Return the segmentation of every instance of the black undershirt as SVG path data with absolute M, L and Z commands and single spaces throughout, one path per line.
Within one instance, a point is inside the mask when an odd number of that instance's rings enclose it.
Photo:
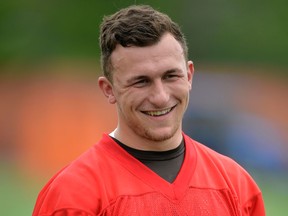
M 181 168 L 184 158 L 185 148 L 184 141 L 182 140 L 179 146 L 174 149 L 166 151 L 145 151 L 136 149 L 129 147 L 113 137 L 112 137 L 119 145 L 131 155 L 137 159 L 161 177 L 167 181 L 171 183 L 175 180 Z

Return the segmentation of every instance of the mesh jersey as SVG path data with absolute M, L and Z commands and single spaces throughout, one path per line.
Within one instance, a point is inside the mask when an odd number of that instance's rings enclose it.
M 186 148 L 184 161 L 178 176 L 172 184 L 166 181 L 130 155 L 117 144 L 105 133 L 101 140 L 85 153 L 53 177 L 40 192 L 34 209 L 33 216 L 105 216 L 137 216 L 161 215 L 170 216 L 241 216 L 265 216 L 264 206 L 260 190 L 245 170 L 232 160 L 213 151 L 183 134 Z

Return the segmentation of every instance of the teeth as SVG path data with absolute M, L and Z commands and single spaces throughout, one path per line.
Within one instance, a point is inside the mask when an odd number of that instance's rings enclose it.
M 144 112 L 147 114 L 151 116 L 160 116 L 166 114 L 171 111 L 171 108 L 168 109 L 159 111 L 154 111 Z

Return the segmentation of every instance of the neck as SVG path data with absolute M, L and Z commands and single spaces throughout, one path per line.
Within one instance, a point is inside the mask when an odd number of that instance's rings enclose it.
M 181 130 L 177 131 L 171 138 L 165 140 L 157 141 L 152 140 L 144 137 L 138 136 L 137 134 L 131 133 L 133 134 L 122 133 L 120 129 L 116 128 L 114 131 L 109 134 L 111 136 L 128 146 L 135 149 L 147 151 L 166 151 L 177 148 L 179 144 L 183 138 Z

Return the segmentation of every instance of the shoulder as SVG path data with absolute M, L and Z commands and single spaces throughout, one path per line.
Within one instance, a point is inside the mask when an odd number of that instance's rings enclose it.
M 101 141 L 93 146 L 53 176 L 46 184 L 40 192 L 37 199 L 33 216 L 34 215 L 40 215 L 41 212 L 46 215 L 52 215 L 53 212 L 64 211 L 66 215 L 79 215 L 79 211 L 84 213 L 80 215 L 93 215 L 88 212 L 96 212 L 95 207 L 97 205 L 96 201 L 100 199 L 101 188 L 105 183 L 102 177 L 104 172 L 110 169 L 107 168 L 109 161 L 109 157 L 101 148 Z M 68 214 L 68 212 L 78 212 L 74 214 Z M 94 190 L 90 188 L 99 188 Z
M 195 148 L 195 155 L 197 158 L 197 166 L 199 169 L 209 171 L 209 175 L 216 175 L 223 177 L 227 181 L 232 181 L 234 185 L 242 182 L 243 181 L 247 181 L 254 185 L 255 183 L 253 179 L 247 171 L 239 164 L 236 161 L 229 157 L 219 153 L 206 146 L 201 143 L 194 140 L 188 137 L 187 136 L 188 145 L 191 146 L 187 148 Z
M 85 160 L 86 161 L 87 152 L 67 166 L 62 169 L 51 178 L 42 189 L 39 194 L 35 206 L 33 216 L 40 215 L 53 215 L 57 213 L 61 215 L 78 215 L 78 213 L 82 215 L 93 215 L 89 213 L 89 206 L 93 206 L 90 200 L 92 198 L 89 190 L 91 190 L 91 184 L 92 184 L 90 175 L 91 176 L 98 172 L 90 173 L 90 168 L 86 166 Z
M 205 164 L 209 165 L 208 168 L 214 168 L 219 170 L 220 171 L 224 171 L 228 172 L 231 171 L 235 172 L 235 169 L 240 172 L 246 172 L 241 165 L 239 165 L 236 161 L 229 157 L 219 153 L 199 142 L 194 140 L 191 138 L 187 136 L 185 136 L 185 140 L 187 147 L 188 150 L 191 149 L 196 152 L 194 153 L 197 158 L 197 163 L 200 164 L 205 165 Z

